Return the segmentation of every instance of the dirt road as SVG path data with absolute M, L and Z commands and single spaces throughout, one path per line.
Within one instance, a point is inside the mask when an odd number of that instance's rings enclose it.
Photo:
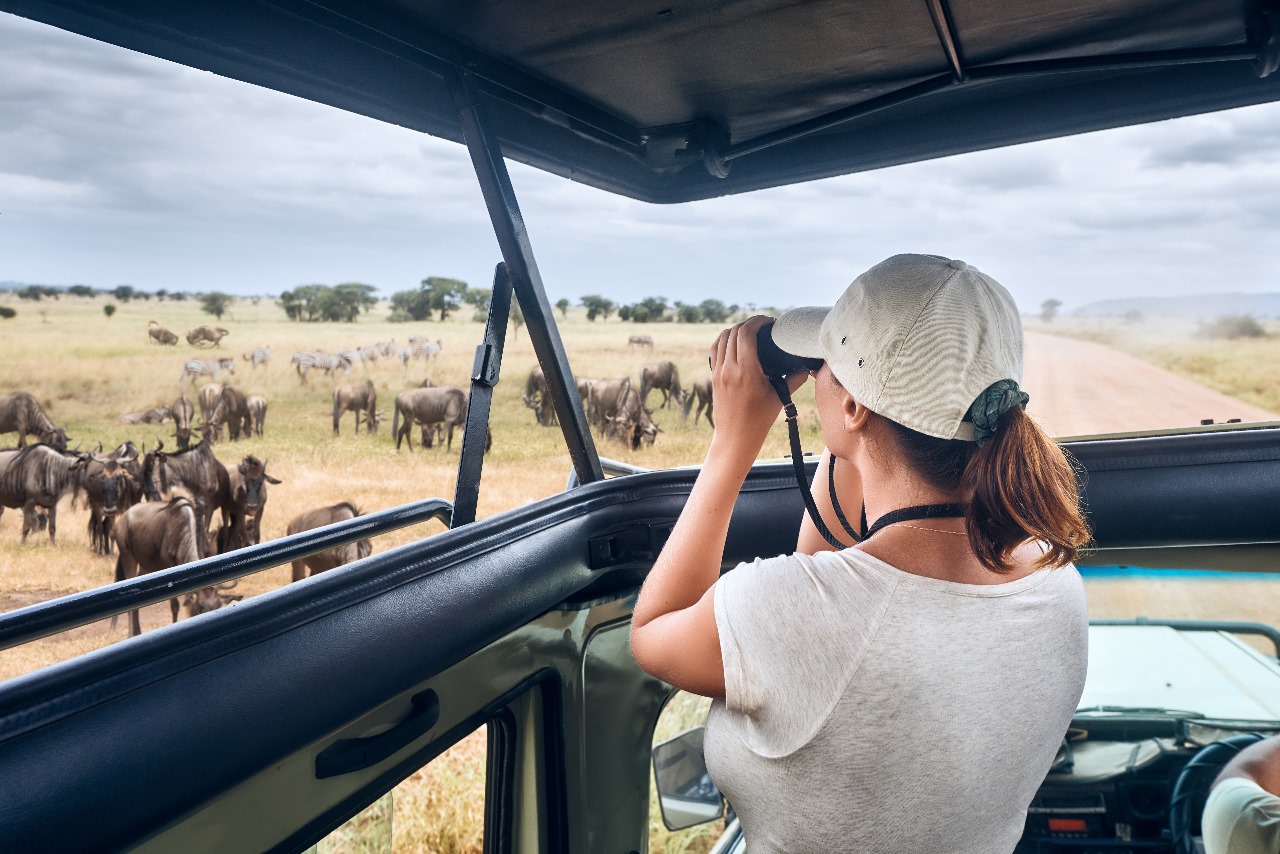
M 1245 403 L 1103 345 L 1077 339 L 1027 332 L 1023 388 L 1032 396 L 1028 409 L 1051 435 L 1059 437 L 1191 426 L 1210 418 L 1219 423 L 1235 417 L 1247 422 L 1280 420 L 1279 415 Z

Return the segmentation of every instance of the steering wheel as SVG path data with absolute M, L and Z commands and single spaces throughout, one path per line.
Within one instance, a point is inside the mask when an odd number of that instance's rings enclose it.
M 1179 774 L 1174 785 L 1169 810 L 1170 830 L 1175 854 L 1197 854 L 1192 828 L 1199 825 L 1199 818 L 1203 811 L 1210 786 L 1223 767 L 1243 749 L 1261 740 L 1263 736 L 1255 733 L 1234 736 L 1209 744 L 1200 750 L 1188 761 Z

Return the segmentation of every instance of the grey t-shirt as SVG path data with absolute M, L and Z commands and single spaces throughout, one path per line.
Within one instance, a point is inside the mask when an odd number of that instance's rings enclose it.
M 705 745 L 709 771 L 739 816 L 751 853 L 865 851 L 880 854 L 995 854 L 1012 851 L 1023 830 L 1026 809 L 1050 767 L 1082 693 L 1087 663 L 1087 613 L 1082 581 L 1074 567 L 1045 570 L 999 585 L 967 585 L 909 574 L 859 550 L 784 556 L 741 565 L 718 580 L 713 601 L 725 668 L 726 700 L 714 702 L 708 719 Z

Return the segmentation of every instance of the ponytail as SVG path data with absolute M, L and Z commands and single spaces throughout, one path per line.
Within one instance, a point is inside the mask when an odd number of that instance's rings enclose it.
M 967 497 L 966 525 L 971 549 L 985 567 L 1000 574 L 1011 570 L 1011 552 L 1030 539 L 1044 544 L 1048 550 L 1033 563 L 1036 568 L 1060 567 L 1074 561 L 1091 536 L 1081 510 L 1074 461 L 1016 404 L 1003 413 L 980 448 L 974 442 L 933 438 L 885 418 L 909 464 L 935 487 L 947 491 L 962 491 Z
M 1029 539 L 1045 544 L 1047 551 L 1033 563 L 1037 568 L 1060 567 L 1074 561 L 1091 535 L 1080 508 L 1075 466 L 1065 451 L 1048 437 L 1037 423 L 1017 405 L 1001 416 L 999 426 L 992 438 L 972 453 L 964 472 L 962 486 L 971 496 L 967 518 L 970 546 L 983 565 L 996 572 L 1010 571 L 1009 557 L 1014 549 Z

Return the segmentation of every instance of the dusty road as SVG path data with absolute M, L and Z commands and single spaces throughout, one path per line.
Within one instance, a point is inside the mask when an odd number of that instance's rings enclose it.
M 1103 345 L 1077 339 L 1027 332 L 1023 386 L 1032 397 L 1027 410 L 1055 437 L 1191 426 L 1210 418 L 1219 423 L 1235 417 L 1247 422 L 1280 420 L 1279 415 L 1248 404 Z

